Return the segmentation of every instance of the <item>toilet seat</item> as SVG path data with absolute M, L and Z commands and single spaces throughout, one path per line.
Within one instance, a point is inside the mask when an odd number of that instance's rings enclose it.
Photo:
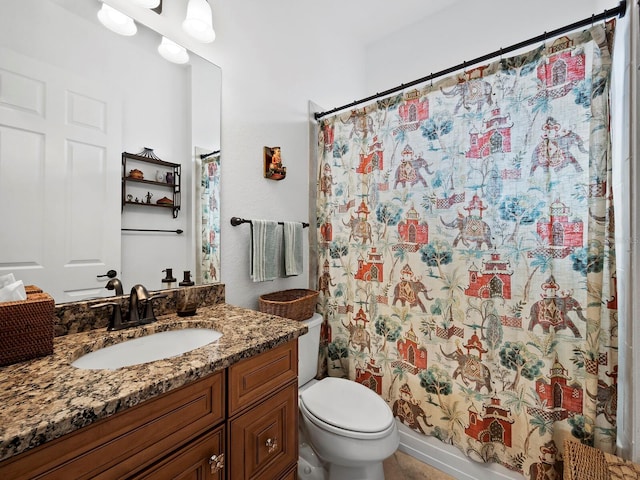
M 395 423 L 391 410 L 379 395 L 359 383 L 340 378 L 327 377 L 304 390 L 299 396 L 299 404 L 300 410 L 305 417 L 320 428 L 342 436 L 359 439 L 378 439 L 387 435 L 393 430 Z

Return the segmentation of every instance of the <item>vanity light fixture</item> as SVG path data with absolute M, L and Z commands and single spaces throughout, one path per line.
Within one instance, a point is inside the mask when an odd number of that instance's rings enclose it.
M 102 6 L 97 15 L 99 20 L 105 27 L 114 32 L 126 36 L 132 36 L 137 32 L 137 28 L 132 18 L 131 18 L 103 2 Z
M 158 47 L 158 51 L 162 57 L 171 62 L 178 64 L 183 64 L 188 62 L 189 58 L 188 54 L 185 48 L 179 45 L 167 38 L 163 36 L 160 44 Z
M 182 24 L 184 31 L 197 40 L 203 43 L 209 43 L 213 42 L 215 38 L 215 34 L 212 23 L 212 11 L 210 6 L 206 0 L 189 0 L 188 3 L 186 17 Z
M 152 9 L 158 7 L 159 3 L 160 5 L 160 0 L 132 0 L 135 4 L 141 7 L 146 8 Z

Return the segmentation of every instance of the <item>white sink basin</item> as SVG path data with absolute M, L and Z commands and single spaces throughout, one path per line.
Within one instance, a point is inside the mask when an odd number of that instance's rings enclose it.
M 73 366 L 82 369 L 115 369 L 174 357 L 221 339 L 222 333 L 215 330 L 200 328 L 188 328 L 184 329 L 160 332 L 126 341 L 96 350 L 82 356 L 73 362 Z

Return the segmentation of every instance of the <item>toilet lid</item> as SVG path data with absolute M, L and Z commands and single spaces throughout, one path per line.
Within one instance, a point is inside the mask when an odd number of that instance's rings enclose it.
M 306 389 L 300 395 L 300 400 L 308 411 L 317 418 L 326 423 L 345 430 L 369 433 L 379 432 L 389 428 L 393 420 L 392 412 L 383 399 L 370 389 L 356 382 L 340 378 L 327 377 Z

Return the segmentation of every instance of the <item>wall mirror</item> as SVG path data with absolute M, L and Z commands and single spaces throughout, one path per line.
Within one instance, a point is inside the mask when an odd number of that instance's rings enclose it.
M 197 284 L 219 282 L 219 203 L 220 99 L 221 69 L 191 52 L 188 64 L 176 65 L 165 60 L 156 52 L 162 36 L 138 23 L 135 36 L 127 37 L 110 32 L 98 22 L 99 0 L 10 0 L 4 3 L 0 23 L 0 202 L 4 205 L 3 234 L 0 238 L 0 274 L 9 273 L 52 294 L 58 303 L 114 295 L 104 288 L 109 278 L 100 276 L 114 269 L 126 292 L 138 282 L 153 290 L 175 286 L 162 282 L 165 269 L 171 268 L 178 282 L 183 279 L 183 271 L 190 271 Z M 150 148 L 159 159 L 182 164 L 180 210 L 175 219 L 169 208 L 121 208 L 122 152 L 137 153 Z M 139 196 L 155 201 L 162 193 L 144 185 Z M 154 179 L 159 172 L 153 167 L 145 175 Z

